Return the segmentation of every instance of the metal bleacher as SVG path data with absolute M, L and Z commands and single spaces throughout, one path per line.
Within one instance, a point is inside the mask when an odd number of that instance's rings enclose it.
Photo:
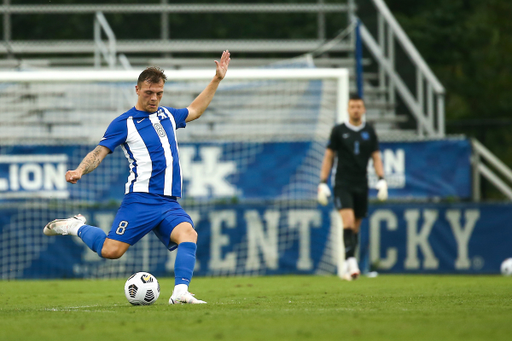
M 258 53 L 258 58 L 234 58 L 230 68 L 251 68 L 265 66 L 285 61 L 292 56 L 309 56 L 316 67 L 348 68 L 351 76 L 351 92 L 356 92 L 356 29 L 360 31 L 360 37 L 368 52 L 361 61 L 364 71 L 362 75 L 364 95 L 367 106 L 367 120 L 373 123 L 382 139 L 395 139 L 444 136 L 444 90 L 389 11 L 382 0 L 373 0 L 378 23 L 377 31 L 372 32 L 357 17 L 357 2 L 353 0 L 335 4 L 320 0 L 307 4 L 168 4 L 166 0 L 157 3 L 125 5 L 112 3 L 90 5 L 78 4 L 13 5 L 5 0 L 0 7 L 4 20 L 3 43 L 0 47 L 0 54 L 6 57 L 0 60 L 0 70 L 53 68 L 60 69 L 94 68 L 101 69 L 143 68 L 148 65 L 159 65 L 167 69 L 187 69 L 212 67 L 212 60 L 203 55 L 228 49 L 237 53 Z M 284 15 L 292 13 L 317 13 L 317 37 L 308 39 L 198 40 L 169 39 L 168 15 L 173 13 L 247 13 L 268 13 Z M 81 136 L 88 133 L 83 129 L 76 130 L 72 114 L 65 115 L 73 106 L 71 100 L 76 101 L 78 97 L 90 102 L 89 118 L 102 126 L 111 119 L 119 106 L 114 103 L 107 103 L 107 111 L 96 112 L 92 100 L 83 93 L 74 97 L 67 84 L 65 91 L 43 89 L 36 86 L 12 94 L 8 89 L 0 95 L 0 102 L 15 103 L 18 96 L 30 97 L 29 107 L 23 109 L 21 127 L 13 126 L 1 128 L 2 139 L 23 130 L 25 122 L 39 122 L 42 136 Z M 11 15 L 28 15 L 75 14 L 89 15 L 94 23 L 94 40 L 13 40 L 11 36 Z M 161 22 L 161 39 L 141 40 L 121 40 L 116 38 L 103 13 L 154 13 Z M 416 70 L 416 84 L 406 84 L 401 78 L 395 60 L 395 46 L 400 47 L 409 55 Z M 340 27 L 341 33 L 334 37 L 326 37 L 326 13 L 335 13 L 346 16 L 346 27 Z M 4 111 L 0 116 L 9 120 L 9 111 Z M 261 57 L 267 53 L 273 58 Z M 183 53 L 193 57 L 182 58 Z

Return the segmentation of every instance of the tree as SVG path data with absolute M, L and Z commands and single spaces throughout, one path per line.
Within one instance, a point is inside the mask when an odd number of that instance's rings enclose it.
M 512 98 L 512 23 L 512 3 L 508 0 L 449 0 L 412 1 L 404 0 L 388 0 L 387 4 L 429 65 L 446 88 L 446 113 L 448 134 L 461 133 L 471 137 L 479 138 L 486 146 L 508 165 L 512 165 Z

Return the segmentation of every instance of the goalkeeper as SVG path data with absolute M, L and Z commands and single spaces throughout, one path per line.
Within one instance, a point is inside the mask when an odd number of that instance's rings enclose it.
M 348 105 L 348 121 L 334 127 L 331 133 L 322 164 L 320 178 L 320 183 L 318 187 L 318 200 L 320 204 L 327 206 L 331 191 L 327 183 L 336 156 L 337 162 L 334 189 L 334 204 L 340 214 L 343 224 L 343 237 L 345 249 L 345 261 L 342 270 L 342 278 L 346 280 L 358 279 L 360 272 L 355 255 L 355 249 L 358 244 L 358 233 L 363 218 L 367 216 L 368 206 L 368 190 L 367 167 L 369 159 L 372 158 L 376 173 L 379 179 L 376 186 L 378 190 L 377 198 L 382 201 L 387 199 L 387 184 L 384 178 L 383 166 L 379 150 L 378 140 L 374 129 L 363 120 L 365 109 L 364 101 L 359 96 L 351 96 Z

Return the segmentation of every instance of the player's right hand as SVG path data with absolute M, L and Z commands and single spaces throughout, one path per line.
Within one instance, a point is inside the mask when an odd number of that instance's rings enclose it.
M 82 179 L 81 178 L 81 173 L 75 170 L 68 170 L 65 176 L 67 182 L 74 184 L 76 184 L 78 180 Z
M 327 184 L 322 182 L 318 186 L 317 200 L 321 205 L 325 206 L 327 205 L 329 201 L 329 197 L 331 196 L 331 191 L 328 185 Z

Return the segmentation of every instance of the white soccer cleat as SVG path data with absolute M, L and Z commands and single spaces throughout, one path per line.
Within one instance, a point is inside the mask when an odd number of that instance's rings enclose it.
M 360 275 L 360 270 L 358 269 L 356 270 L 351 272 L 350 275 L 352 278 L 354 280 L 358 279 Z
M 340 270 L 340 274 L 339 277 L 343 280 L 348 281 L 352 281 L 352 278 L 349 272 L 348 271 L 348 262 L 345 260 L 342 265 Z
M 61 235 L 68 235 L 70 228 L 75 228 L 84 225 L 86 221 L 86 219 L 83 215 L 79 214 L 72 217 L 65 219 L 56 219 L 47 224 L 44 228 L 43 233 L 48 236 Z
M 355 280 L 359 278 L 360 274 L 360 270 L 358 266 L 357 261 L 355 258 L 356 257 L 352 257 L 347 260 L 348 268 L 348 273 L 353 280 Z
M 198 299 L 194 297 L 194 295 L 187 291 L 180 295 L 175 296 L 173 292 L 173 294 L 170 298 L 169 300 L 169 304 L 206 304 L 207 302 Z
M 345 273 L 341 276 L 342 281 L 343 280 L 348 281 L 352 281 L 353 279 L 351 275 L 347 272 Z

